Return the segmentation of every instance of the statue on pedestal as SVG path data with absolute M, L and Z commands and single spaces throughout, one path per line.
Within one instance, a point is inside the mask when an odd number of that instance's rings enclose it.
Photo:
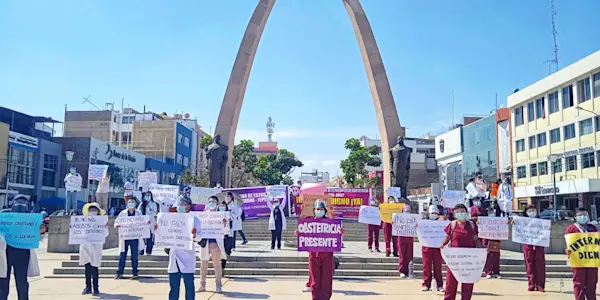
M 212 144 L 208 147 L 206 157 L 208 162 L 209 176 L 209 187 L 215 187 L 218 185 L 223 185 L 225 182 L 226 167 L 228 159 L 228 147 L 220 143 L 220 135 L 216 135 Z
M 391 185 L 395 187 L 400 187 L 401 191 L 401 197 L 407 199 L 408 194 L 407 189 L 409 177 L 410 165 L 410 157 L 413 149 L 404 145 L 404 139 L 402 136 L 398 136 L 397 143 L 393 148 L 389 149 L 390 157 Z

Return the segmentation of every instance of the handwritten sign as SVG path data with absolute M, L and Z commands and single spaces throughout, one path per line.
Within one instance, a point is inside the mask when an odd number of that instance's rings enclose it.
M 142 238 L 150 238 L 150 216 L 146 215 L 141 216 L 128 216 L 118 217 L 114 222 L 119 225 L 119 239 L 124 240 L 134 240 Z
M 211 196 L 215 196 L 222 191 L 218 188 L 196 187 L 195 186 L 191 188 L 190 195 L 193 204 L 205 205 L 209 202 L 208 201 Z
M 141 187 L 143 192 L 149 191 L 150 187 L 150 185 L 159 183 L 158 182 L 158 176 L 157 172 L 139 172 L 138 175 L 138 187 Z
M 417 237 L 416 228 L 418 223 L 421 219 L 421 215 L 419 214 L 397 213 L 393 213 L 393 219 L 392 236 L 413 237 Z
M 69 245 L 86 244 L 104 244 L 108 231 L 107 224 L 108 220 L 108 216 L 71 216 L 69 228 Z
M 108 165 L 100 165 L 90 164 L 88 170 L 88 179 L 91 180 L 100 180 L 106 177 L 108 168 Z
M 479 192 L 475 186 L 475 185 L 471 183 L 466 186 L 466 189 L 470 197 L 477 197 L 479 196 Z
M 332 219 L 334 218 L 333 209 L 331 202 L 331 196 L 327 195 L 321 195 L 301 194 L 302 204 L 302 210 L 301 217 L 314 216 L 314 203 L 319 199 L 325 202 L 327 208 L 327 212 L 328 218 Z
M 404 203 L 381 203 L 379 207 L 380 216 L 382 221 L 386 223 L 391 223 L 393 222 L 392 215 L 394 213 L 400 213 L 403 211 Z
M 447 220 L 420 220 L 417 227 L 417 235 L 420 242 L 423 246 L 428 247 L 435 248 L 439 248 L 442 244 L 447 235 L 444 230 L 451 222 Z
M 441 250 L 444 261 L 458 282 L 463 283 L 476 283 L 480 280 L 482 272 L 486 262 L 487 256 L 487 249 L 481 248 L 468 248 L 446 247 Z
M 170 207 L 174 204 L 177 199 L 179 195 L 179 186 L 172 185 L 150 184 L 149 189 L 153 195 L 154 200 L 161 204 L 161 209 L 160 207 L 161 212 L 165 212 L 169 210 Z
M 358 221 L 359 223 L 375 225 L 381 225 L 381 219 L 378 207 L 370 206 L 368 206 L 362 205 L 359 211 L 359 217 Z
M 298 251 L 305 252 L 341 252 L 342 240 L 342 236 L 341 232 L 342 228 L 341 219 L 333 219 L 321 218 L 317 219 L 311 218 L 303 218 L 298 220 Z
M 514 217 L 513 219 L 514 223 L 512 227 L 512 240 L 517 243 L 545 247 L 549 247 L 550 241 L 551 221 L 549 220 L 535 218 L 521 217 Z
M 443 191 L 442 192 L 442 203 L 444 207 L 449 208 L 453 208 L 458 204 L 464 204 L 466 195 L 466 191 L 452 190 L 445 190 Z
M 478 237 L 480 238 L 494 240 L 509 240 L 509 234 L 508 219 L 504 217 L 478 217 Z
M 225 212 L 211 212 L 205 211 L 203 212 L 194 212 L 200 221 L 200 230 L 197 234 L 197 237 L 201 238 L 214 239 L 222 239 L 225 235 L 229 233 L 229 222 L 222 221 L 226 218 Z
M 0 213 L 0 234 L 3 234 L 7 244 L 13 247 L 23 249 L 34 249 L 39 248 L 40 234 L 40 229 L 43 218 L 41 213 Z
M 288 187 L 285 185 L 275 185 L 271 186 L 266 186 L 266 189 L 265 187 L 267 201 L 271 202 L 277 200 L 281 203 L 286 197 L 288 193 Z
M 82 179 L 80 175 L 79 177 L 79 174 L 74 175 L 68 174 L 65 178 L 65 187 L 67 191 L 81 191 Z
M 600 233 L 595 232 L 593 233 L 574 233 L 565 235 L 567 249 L 573 251 L 569 256 L 569 264 L 571 267 L 584 268 L 600 268 Z
M 180 249 L 193 250 L 193 235 L 192 231 L 194 227 L 195 219 L 193 214 L 177 213 L 164 213 L 160 212 L 157 217 L 157 229 L 155 235 L 157 248 Z
M 401 198 L 401 191 L 400 187 L 388 187 L 387 190 L 387 198 L 392 197 L 396 200 L 400 200 Z

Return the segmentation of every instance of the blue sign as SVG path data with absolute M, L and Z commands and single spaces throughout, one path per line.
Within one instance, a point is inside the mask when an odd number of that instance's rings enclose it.
M 4 235 L 7 244 L 13 247 L 23 249 L 32 249 L 39 248 L 40 234 L 40 228 L 42 224 L 43 218 L 41 213 L 0 213 L 0 235 Z

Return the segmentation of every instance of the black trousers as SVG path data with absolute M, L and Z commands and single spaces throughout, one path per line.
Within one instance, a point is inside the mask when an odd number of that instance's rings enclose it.
M 6 300 L 8 299 L 10 284 L 11 268 L 14 274 L 18 300 L 29 300 L 28 291 L 29 293 L 29 286 L 27 276 L 28 268 L 31 254 L 29 249 L 21 249 L 12 247 L 8 244 L 6 249 L 7 269 L 7 278 L 0 278 L 0 300 Z
M 279 228 L 276 228 L 276 230 L 271 230 L 271 237 L 272 235 L 271 244 L 271 249 L 274 249 L 277 241 L 277 248 L 280 249 L 281 249 L 281 242 L 282 230 L 279 226 Z
M 98 267 L 95 267 L 88 263 L 86 264 L 85 265 L 85 273 L 86 287 L 89 291 L 93 288 L 94 291 L 98 291 L 98 282 L 99 274 Z

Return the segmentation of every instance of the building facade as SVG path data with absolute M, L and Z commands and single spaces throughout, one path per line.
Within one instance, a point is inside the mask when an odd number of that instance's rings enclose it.
M 495 182 L 498 178 L 496 159 L 497 152 L 496 135 L 496 119 L 494 113 L 484 118 L 477 120 L 462 128 L 463 142 L 462 165 L 462 176 L 464 188 L 469 183 L 470 179 L 474 178 L 477 172 L 481 172 L 484 179 L 489 182 Z
M 439 181 L 444 190 L 464 190 L 463 181 L 462 163 L 463 157 L 463 148 L 462 127 L 458 127 L 443 134 L 439 135 L 435 138 L 435 158 L 437 162 L 439 170 Z
M 317 170 L 319 169 L 314 169 L 310 172 L 301 172 L 301 175 L 299 179 L 302 183 L 325 183 L 325 184 L 330 182 L 330 176 L 329 172 L 321 172 Z
M 553 195 L 556 190 L 559 208 L 573 210 L 578 207 L 590 208 L 592 216 L 598 216 L 600 212 L 600 185 L 599 174 L 600 154 L 597 146 L 600 133 L 600 50 L 587 57 L 509 96 L 507 100 L 511 113 L 511 126 L 513 177 L 516 185 L 515 196 L 519 204 L 534 203 L 542 210 L 553 206 Z

